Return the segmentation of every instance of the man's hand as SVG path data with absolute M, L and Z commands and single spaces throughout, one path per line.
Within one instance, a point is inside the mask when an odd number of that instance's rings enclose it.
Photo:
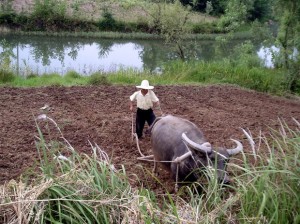
M 129 106 L 130 111 L 133 111 L 133 103 L 134 102 L 130 101 L 130 108 Z

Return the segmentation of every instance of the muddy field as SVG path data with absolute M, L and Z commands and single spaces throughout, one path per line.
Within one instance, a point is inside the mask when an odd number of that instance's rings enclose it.
M 132 115 L 129 109 L 129 96 L 136 90 L 134 86 L 93 86 L 89 87 L 55 87 L 33 88 L 0 88 L 0 184 L 18 177 L 26 170 L 32 166 L 37 156 L 37 151 L 35 145 L 35 137 L 38 133 L 34 118 L 45 112 L 39 109 L 48 103 L 50 109 L 45 113 L 57 122 L 64 136 L 77 151 L 91 153 L 90 142 L 99 146 L 108 153 L 114 165 L 119 169 L 123 164 L 133 185 L 145 185 L 153 189 L 159 187 L 152 178 L 145 174 L 151 171 L 153 164 L 137 161 L 139 155 L 135 144 L 131 142 L 132 124 Z M 171 114 L 186 118 L 196 123 L 202 130 L 212 144 L 220 146 L 231 146 L 230 137 L 242 141 L 246 152 L 250 152 L 250 147 L 240 128 L 249 129 L 255 137 L 261 132 L 267 134 L 270 128 L 279 129 L 278 117 L 282 119 L 294 129 L 296 125 L 292 117 L 300 121 L 300 99 L 289 99 L 271 96 L 230 86 L 215 86 L 203 87 L 195 86 L 157 86 L 154 90 L 161 102 L 161 107 L 164 114 Z M 46 139 L 59 140 L 57 132 L 50 124 L 50 132 L 45 129 L 45 124 L 41 121 L 39 124 L 44 132 Z M 144 154 L 151 155 L 150 137 L 146 136 L 141 142 L 141 148 Z M 167 173 L 160 170 L 161 174 L 159 177 L 163 182 L 170 183 L 170 179 Z M 155 111 L 156 115 L 160 115 L 160 111 Z

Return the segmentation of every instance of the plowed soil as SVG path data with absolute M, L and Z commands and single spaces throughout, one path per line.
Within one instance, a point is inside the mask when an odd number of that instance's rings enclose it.
M 57 123 L 63 135 L 77 151 L 91 154 L 91 148 L 90 143 L 96 144 L 109 155 L 115 167 L 120 168 L 123 164 L 133 185 L 146 185 L 154 190 L 159 187 L 155 180 L 148 174 L 153 167 L 153 163 L 137 161 L 139 155 L 135 142 L 132 142 L 132 118 L 136 116 L 129 111 L 129 96 L 136 90 L 135 86 L 90 86 L 86 87 L 52 87 L 30 88 L 18 88 L 0 87 L 0 184 L 19 177 L 23 173 L 34 164 L 38 156 L 35 141 L 38 135 L 35 119 L 39 115 L 45 113 Z M 179 116 L 190 120 L 198 125 L 203 131 L 207 138 L 213 145 L 231 147 L 230 138 L 238 139 L 243 143 L 245 152 L 251 152 L 250 146 L 240 128 L 249 129 L 254 136 L 258 136 L 259 133 L 268 134 L 271 128 L 278 130 L 280 125 L 278 119 L 282 119 L 292 128 L 296 128 L 296 124 L 292 118 L 300 121 L 300 99 L 290 99 L 272 96 L 231 86 L 216 86 L 156 86 L 154 90 L 160 100 L 163 113 Z M 42 121 L 37 121 L 47 140 L 62 141 L 56 128 L 51 124 L 47 125 Z M 142 152 L 147 155 L 151 155 L 150 136 L 146 135 L 140 143 Z M 164 183 L 171 183 L 168 173 L 160 170 L 159 178 Z M 40 109 L 46 104 L 50 105 L 47 110 Z M 157 116 L 161 115 L 160 110 L 154 110 Z

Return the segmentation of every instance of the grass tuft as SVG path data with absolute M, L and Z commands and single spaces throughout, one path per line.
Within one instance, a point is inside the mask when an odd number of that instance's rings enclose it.
M 110 85 L 110 83 L 107 76 L 104 74 L 98 72 L 96 73 L 95 73 L 90 76 L 89 77 L 87 83 L 91 85 Z

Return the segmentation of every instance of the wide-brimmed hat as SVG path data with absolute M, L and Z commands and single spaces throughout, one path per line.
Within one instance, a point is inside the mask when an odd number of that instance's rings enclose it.
M 142 81 L 140 86 L 135 86 L 138 88 L 145 89 L 149 89 L 147 90 L 152 89 L 154 88 L 154 86 L 150 86 L 148 80 L 144 80 Z

